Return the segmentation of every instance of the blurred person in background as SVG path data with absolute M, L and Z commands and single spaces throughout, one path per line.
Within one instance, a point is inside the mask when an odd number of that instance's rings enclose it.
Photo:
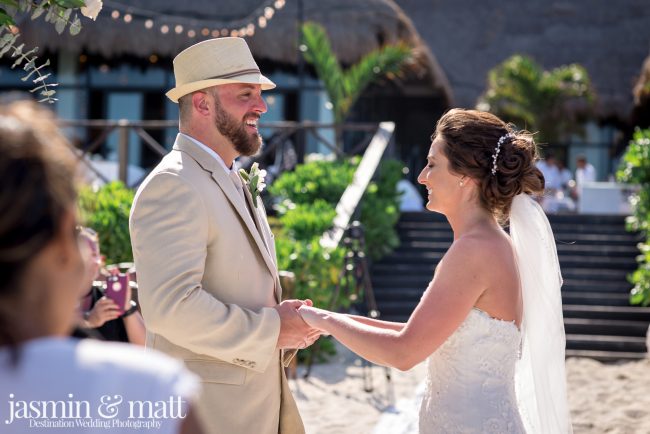
M 577 187 L 581 189 L 583 185 L 588 182 L 596 182 L 596 171 L 593 165 L 588 162 L 586 156 L 580 154 L 576 159 L 576 174 L 575 178 Z
M 582 191 L 585 183 L 594 182 L 596 181 L 596 171 L 593 165 L 589 164 L 585 155 L 578 155 L 576 159 L 575 186 L 572 195 L 575 200 L 579 201 L 582 195 Z
M 554 192 L 561 189 L 561 178 L 560 171 L 558 167 L 557 160 L 553 153 L 547 153 L 545 159 L 538 161 L 536 165 L 538 169 L 542 172 L 545 182 L 545 190 Z
M 570 170 L 566 166 L 564 162 L 558 159 L 557 163 L 560 179 L 561 188 L 566 191 L 570 186 L 573 180 L 573 176 Z
M 154 419 L 161 424 L 156 432 L 173 433 L 202 433 L 193 411 L 199 390 L 198 380 L 177 361 L 162 355 L 121 344 L 72 339 L 68 336 L 75 322 L 78 300 L 88 290 L 84 285 L 84 253 L 89 254 L 89 246 L 77 238 L 76 199 L 74 180 L 76 161 L 58 129 L 51 113 L 31 102 L 18 102 L 0 107 L 0 181 L 3 187 L 0 191 L 0 231 L 0 406 L 3 410 L 3 433 L 25 433 L 34 421 L 47 432 L 64 423 L 66 433 L 106 432 L 105 425 L 87 426 L 68 422 L 76 418 L 96 420 L 102 417 L 109 422 L 128 421 L 128 404 L 112 408 L 120 412 L 107 419 L 99 410 L 108 398 L 115 407 L 122 400 L 153 402 L 177 400 L 180 411 L 177 418 L 163 417 Z M 56 412 L 58 402 L 65 404 L 61 412 Z M 123 432 L 127 429 L 113 429 L 112 432 Z
M 98 280 L 101 276 L 102 258 L 100 251 L 98 234 L 92 229 L 85 227 L 79 227 L 79 236 L 86 244 L 90 253 L 86 259 L 86 274 L 83 287 L 91 289 L 82 297 L 80 304 L 78 325 L 84 329 L 93 329 L 98 337 L 104 340 L 132 343 L 144 346 L 146 334 L 143 318 L 137 308 L 137 303 L 132 299 L 131 288 L 128 284 L 126 290 L 125 304 L 121 309 L 112 298 L 107 297 L 105 291 L 106 281 Z

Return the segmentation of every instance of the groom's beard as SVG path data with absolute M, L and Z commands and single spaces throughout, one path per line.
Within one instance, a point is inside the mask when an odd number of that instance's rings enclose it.
M 251 133 L 247 131 L 245 120 L 253 118 L 259 120 L 259 115 L 252 113 L 247 113 L 241 121 L 238 121 L 231 115 L 222 108 L 220 102 L 215 97 L 215 124 L 218 131 L 233 144 L 234 148 L 240 156 L 251 156 L 256 154 L 262 146 L 262 136 L 258 133 Z

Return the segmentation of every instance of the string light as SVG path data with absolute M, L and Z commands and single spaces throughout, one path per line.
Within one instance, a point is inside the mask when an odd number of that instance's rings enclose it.
M 148 30 L 159 29 L 162 34 L 182 34 L 189 38 L 194 38 L 199 34 L 204 37 L 217 37 L 234 36 L 249 37 L 255 35 L 256 27 L 265 28 L 278 11 L 285 6 L 287 0 L 268 0 L 254 10 L 246 17 L 231 21 L 222 21 L 216 29 L 210 30 L 210 26 L 214 25 L 215 19 L 203 20 L 180 15 L 167 14 L 123 4 L 118 1 L 104 0 L 105 5 L 113 9 L 110 16 L 116 21 L 122 16 L 124 23 L 129 24 L 139 19 L 144 21 L 144 27 Z

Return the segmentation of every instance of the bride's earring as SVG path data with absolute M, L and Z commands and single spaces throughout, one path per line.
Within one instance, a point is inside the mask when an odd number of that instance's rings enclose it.
M 459 186 L 462 187 L 464 186 L 464 182 L 462 180 L 459 182 Z

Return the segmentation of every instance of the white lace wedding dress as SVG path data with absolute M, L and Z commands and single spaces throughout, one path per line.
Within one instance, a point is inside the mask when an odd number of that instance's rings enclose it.
M 515 368 L 519 358 L 522 339 L 520 331 L 514 323 L 500 320 L 491 317 L 486 313 L 475 308 L 470 311 L 464 322 L 428 360 L 428 369 L 425 392 L 420 411 L 419 431 L 423 434 L 474 433 L 509 433 L 524 434 L 525 430 L 518 407 L 515 389 Z

